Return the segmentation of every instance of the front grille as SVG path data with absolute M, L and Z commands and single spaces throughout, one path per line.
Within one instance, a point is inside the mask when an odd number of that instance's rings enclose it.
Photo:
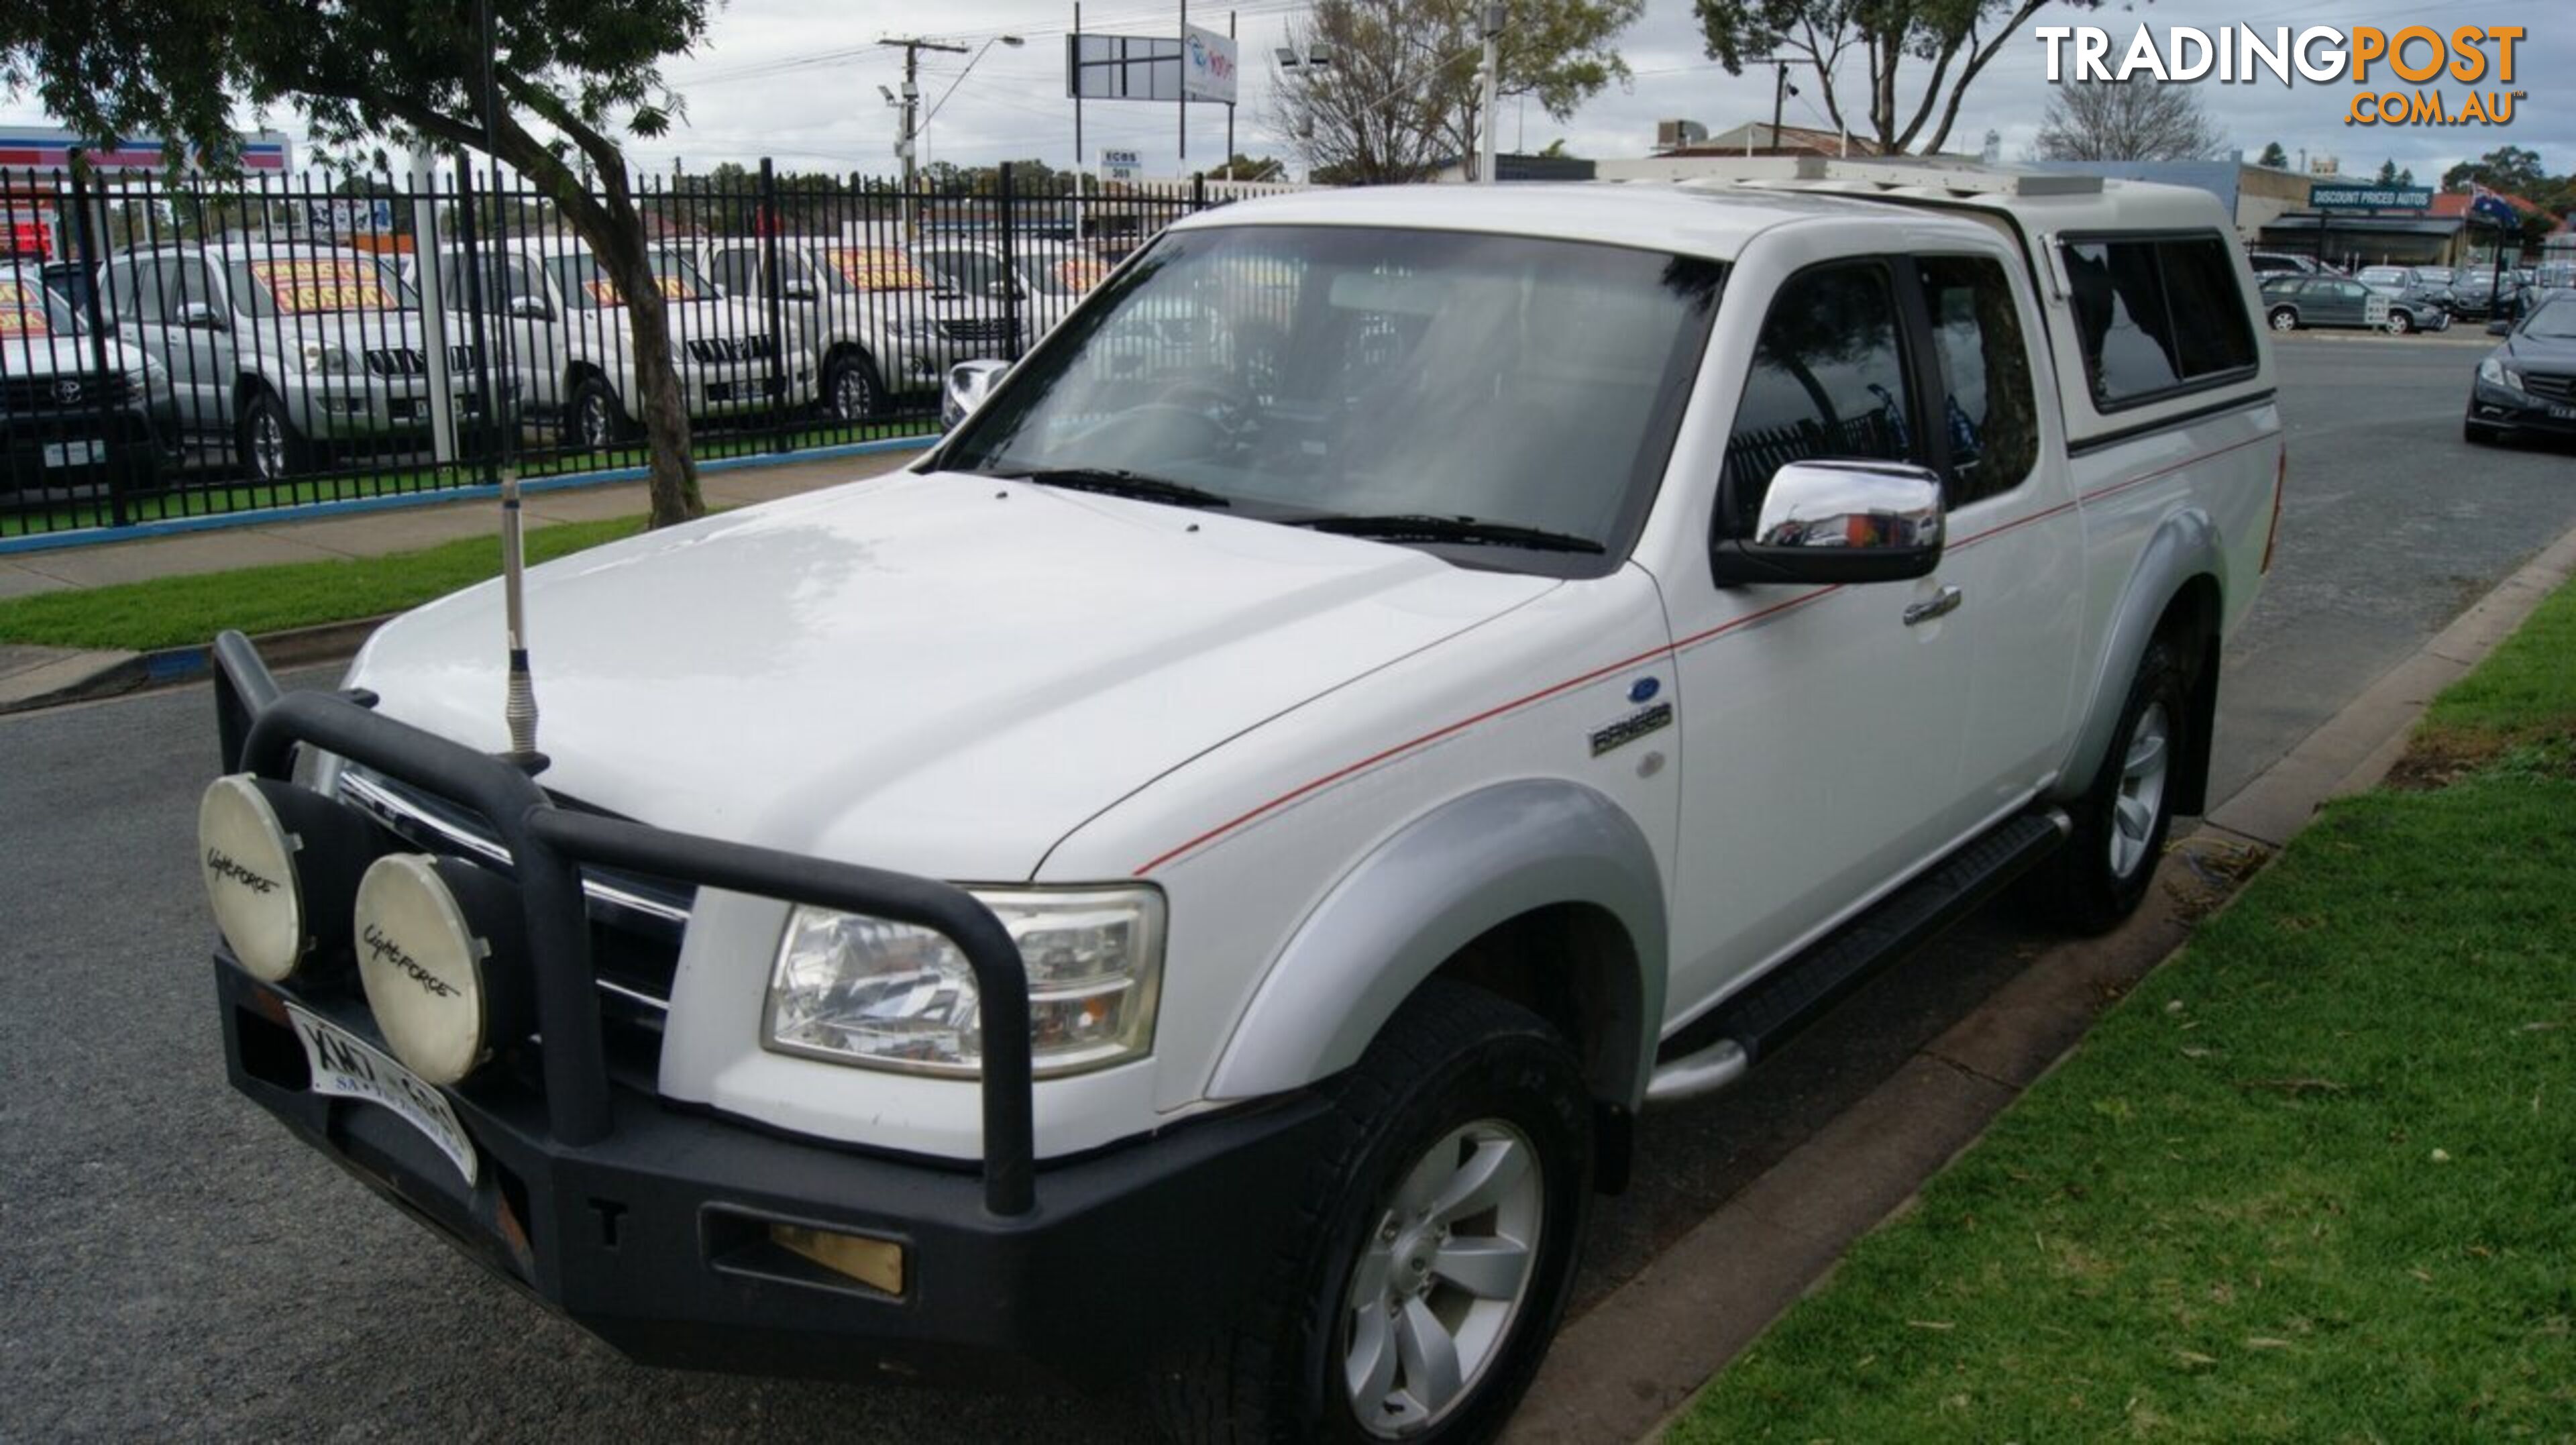
M 2564 375 L 2524 372 L 2525 391 L 2533 395 L 2554 400 L 2576 400 L 2576 375 Z
M 775 354 L 772 338 L 766 335 L 738 337 L 693 338 L 684 343 L 692 359 L 701 363 L 717 364 L 768 359 Z
M 424 349 L 413 347 L 390 347 L 369 350 L 365 354 L 365 364 L 371 373 L 382 376 L 409 376 L 426 374 L 428 367 Z M 479 364 L 477 349 L 469 345 L 449 346 L 449 365 L 452 371 L 470 370 Z
M 978 342 L 999 342 L 1008 339 L 1012 329 L 1010 322 L 1005 319 L 976 318 L 970 319 L 942 320 L 938 324 L 940 335 L 951 340 Z
M 80 413 L 127 404 L 132 398 L 133 385 L 123 373 L 111 371 L 0 377 L 0 408 L 14 414 Z
M 592 963 L 609 1016 L 658 1028 L 659 1017 L 667 1008 L 681 941 L 696 896 L 688 885 L 593 866 L 581 871 L 591 925 Z M 471 810 L 365 768 L 350 765 L 341 775 L 338 794 L 408 848 L 469 859 L 514 877 L 513 861 L 487 822 Z M 557 805 L 577 809 L 579 804 L 557 797 Z

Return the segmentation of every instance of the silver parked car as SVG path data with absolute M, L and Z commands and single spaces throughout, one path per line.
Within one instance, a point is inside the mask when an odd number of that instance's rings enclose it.
M 101 303 L 121 339 L 151 357 L 168 375 L 178 423 L 190 435 L 229 441 L 252 477 L 273 482 L 313 468 L 316 448 L 328 445 L 426 445 L 432 414 L 423 325 L 414 294 L 389 264 L 371 254 L 324 245 L 255 239 L 198 246 L 166 246 L 121 253 L 101 268 Z M 449 343 L 450 383 L 459 426 L 479 428 L 477 355 L 469 334 Z M 515 414 L 515 381 L 505 375 L 496 385 L 505 422 Z

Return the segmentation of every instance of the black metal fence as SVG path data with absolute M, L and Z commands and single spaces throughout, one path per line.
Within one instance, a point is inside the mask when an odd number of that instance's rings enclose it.
M 637 383 L 623 295 L 549 195 L 527 183 L 454 167 L 421 176 L 341 175 L 225 182 L 0 171 L 0 430 L 0 537 L 460 487 L 490 480 L 505 461 L 526 478 L 642 464 Z M 700 458 L 795 451 L 934 431 L 945 372 L 956 361 L 1017 354 L 1125 256 L 1175 218 L 1253 188 L 1190 183 L 1079 188 L 1059 173 L 1030 188 L 1005 164 L 967 188 L 938 189 L 856 177 L 780 176 L 768 162 L 710 177 L 635 177 L 632 187 L 672 331 L 672 351 Z

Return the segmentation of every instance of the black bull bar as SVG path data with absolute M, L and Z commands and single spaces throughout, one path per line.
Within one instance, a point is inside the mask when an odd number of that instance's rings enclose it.
M 542 1083 L 548 1128 L 564 1145 L 596 1144 L 612 1130 L 608 1077 L 580 864 L 628 869 L 688 883 L 879 918 L 937 931 L 963 952 L 979 989 L 983 1052 L 981 1078 L 984 1207 L 995 1216 L 1027 1215 L 1035 1206 L 1029 990 L 1022 956 L 998 917 L 971 894 L 945 882 L 680 833 L 558 807 L 521 767 L 376 713 L 361 696 L 313 691 L 282 692 L 251 641 L 229 630 L 214 643 L 218 721 L 224 768 L 281 781 L 289 779 L 297 743 L 314 746 L 471 808 L 488 821 L 515 863 L 543 1050 Z

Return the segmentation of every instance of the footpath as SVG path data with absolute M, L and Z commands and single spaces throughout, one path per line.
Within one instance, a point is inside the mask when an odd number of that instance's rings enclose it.
M 0 600 L 280 564 L 376 557 L 482 536 L 498 539 L 499 505 L 488 496 L 317 519 L 243 524 L 143 540 L 0 555 Z M 153 651 L 96 651 L 0 641 L 0 714 L 190 679 L 206 669 L 202 646 Z M 792 496 L 891 470 L 909 463 L 918 452 L 905 450 L 748 468 L 702 471 L 699 486 L 711 511 Z M 531 492 L 522 503 L 528 528 L 640 516 L 648 506 L 642 480 Z M 382 618 L 366 618 L 262 639 L 264 654 L 279 666 L 347 654 Z

